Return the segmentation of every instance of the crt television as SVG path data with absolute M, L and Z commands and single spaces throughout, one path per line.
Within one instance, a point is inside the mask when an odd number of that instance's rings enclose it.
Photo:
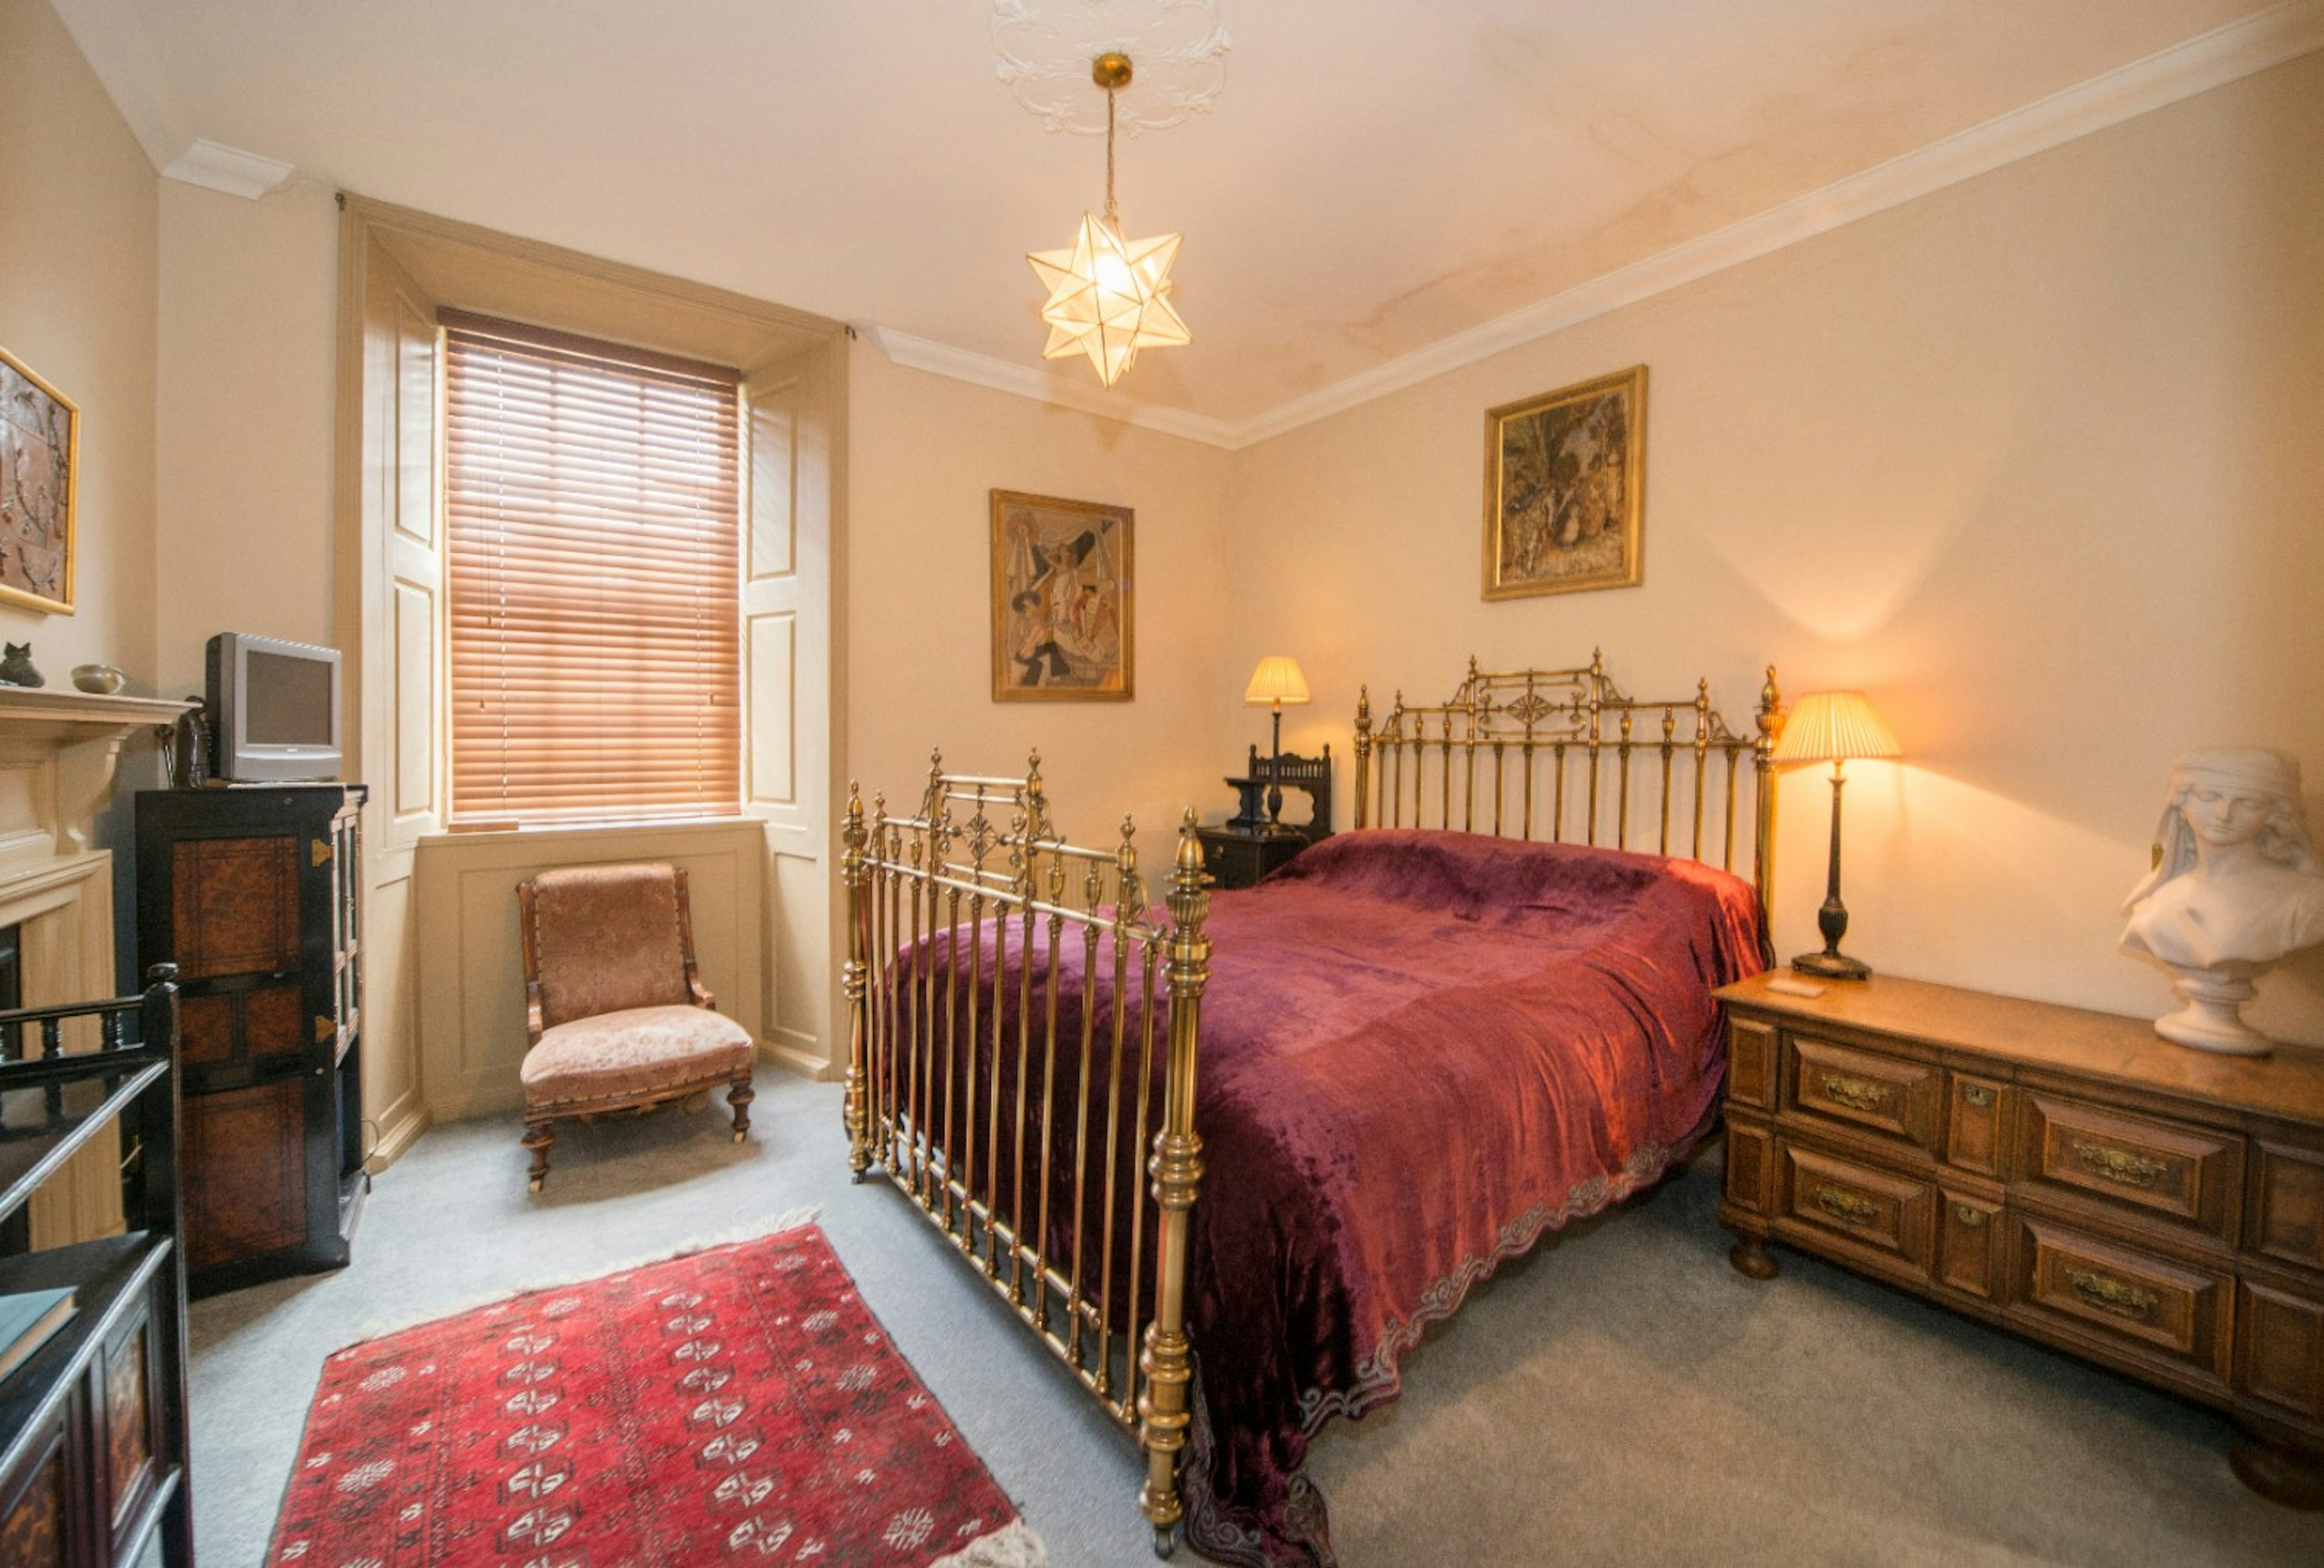
M 214 773 L 228 781 L 271 782 L 332 779 L 338 776 L 343 761 L 339 678 L 341 656 L 338 650 L 244 633 L 223 633 L 208 641 L 207 660 L 207 708 L 214 742 Z

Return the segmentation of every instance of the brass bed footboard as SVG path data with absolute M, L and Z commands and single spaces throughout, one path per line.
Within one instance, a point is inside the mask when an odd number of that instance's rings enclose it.
M 855 1179 L 877 1167 L 941 1230 L 1112 1414 L 1138 1434 L 1148 1465 L 1140 1501 L 1160 1554 L 1169 1554 L 1182 1511 L 1176 1481 L 1189 1423 L 1190 1348 L 1185 1324 L 1187 1223 L 1204 1168 L 1194 1115 L 1198 1014 L 1212 949 L 1203 929 L 1209 902 L 1191 810 L 1179 830 L 1163 920 L 1151 918 L 1129 821 L 1109 851 L 1065 844 L 1051 826 L 1037 752 L 1021 780 L 945 773 L 936 758 L 917 812 L 898 816 L 851 788 L 843 840 L 850 921 L 844 984 L 852 1028 L 844 1114 Z M 1136 1158 L 1150 1140 L 1151 1203 L 1137 1179 Z

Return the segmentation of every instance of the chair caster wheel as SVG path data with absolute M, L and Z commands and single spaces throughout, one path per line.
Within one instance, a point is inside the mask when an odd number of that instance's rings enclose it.
M 539 1194 L 543 1190 L 544 1178 L 536 1176 L 529 1180 L 529 1189 L 530 1193 Z
M 732 1132 L 732 1142 L 740 1145 L 747 1140 L 747 1131 L 738 1130 Z
M 1154 1530 L 1153 1552 L 1157 1558 L 1167 1560 L 1174 1556 L 1177 1543 L 1177 1535 L 1175 1527 L 1157 1527 Z

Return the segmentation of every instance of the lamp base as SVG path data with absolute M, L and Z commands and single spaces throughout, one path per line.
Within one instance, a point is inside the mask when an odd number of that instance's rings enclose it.
M 1798 955 L 1792 960 L 1791 966 L 1794 971 L 1823 978 L 1853 981 L 1866 981 L 1871 973 L 1868 964 L 1858 959 L 1832 950 Z

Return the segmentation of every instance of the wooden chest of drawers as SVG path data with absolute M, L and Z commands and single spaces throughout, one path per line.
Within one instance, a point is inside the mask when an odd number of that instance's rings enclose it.
M 2208 1056 L 2158 1039 L 2146 1021 L 1877 976 L 1866 982 L 1831 982 L 1812 999 L 1770 991 L 1774 973 L 1726 989 L 1729 1052 L 1724 1223 L 1742 1239 L 1729 1256 L 1738 1270 L 1763 1278 L 1776 1272 L 1769 1239 L 1797 1246 L 1996 1324 L 2232 1412 L 2256 1439 L 2233 1457 L 2236 1473 L 2263 1494 L 2301 1507 L 2324 1505 L 2324 1054 L 2289 1047 L 2265 1060 Z

